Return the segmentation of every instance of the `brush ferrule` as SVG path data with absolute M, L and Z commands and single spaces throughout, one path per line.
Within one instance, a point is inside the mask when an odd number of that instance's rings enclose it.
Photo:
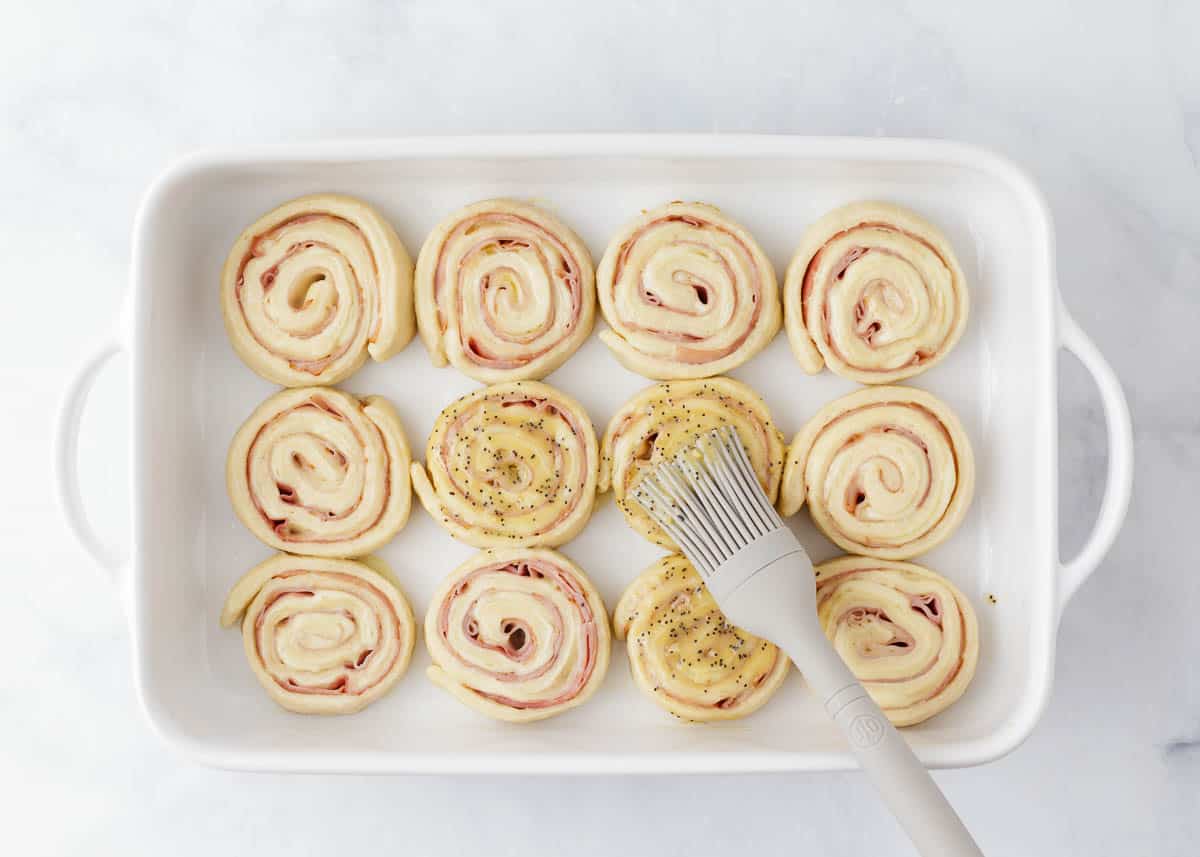
M 804 549 L 790 529 L 782 528 L 766 533 L 743 547 L 718 566 L 712 574 L 706 578 L 706 586 L 719 602 L 749 581 L 757 573 L 782 558 L 797 553 L 804 554 Z

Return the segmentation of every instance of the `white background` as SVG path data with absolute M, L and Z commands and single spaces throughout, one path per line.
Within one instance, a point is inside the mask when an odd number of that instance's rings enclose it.
M 146 183 L 173 158 L 194 148 L 350 135 L 527 131 L 733 131 L 950 137 L 989 146 L 1023 163 L 1045 190 L 1057 219 L 1060 285 L 1070 310 L 1112 361 L 1130 396 L 1136 431 L 1137 482 L 1126 528 L 1109 557 L 1064 613 L 1052 704 L 1030 741 L 1000 763 L 938 776 L 989 855 L 1193 855 L 1200 851 L 1200 584 L 1195 545 L 1200 493 L 1200 5 L 1189 3 L 752 2 L 566 2 L 251 3 L 22 0 L 0 9 L 0 414 L 3 485 L 0 491 L 0 645 L 0 850 L 11 854 L 308 853 L 372 849 L 413 854 L 809 854 L 908 854 L 900 834 L 859 775 L 617 779 L 284 777 L 201 770 L 169 754 L 145 728 L 131 685 L 128 639 L 117 594 L 62 528 L 49 480 L 51 418 L 72 364 L 114 319 L 125 291 L 132 215 Z M 1102 493 L 1105 440 L 1098 400 L 1084 372 L 1065 357 L 1060 377 L 1063 554 L 1083 541 Z M 100 379 L 85 419 L 81 466 L 93 519 L 118 544 L 127 538 L 126 367 L 119 361 Z

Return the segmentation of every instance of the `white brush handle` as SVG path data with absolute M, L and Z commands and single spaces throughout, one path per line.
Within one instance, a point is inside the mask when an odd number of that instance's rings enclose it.
M 927 770 L 822 635 L 820 641 L 785 647 L 807 681 L 823 699 L 827 711 L 844 733 L 861 766 L 923 857 L 982 857 L 982 852 Z

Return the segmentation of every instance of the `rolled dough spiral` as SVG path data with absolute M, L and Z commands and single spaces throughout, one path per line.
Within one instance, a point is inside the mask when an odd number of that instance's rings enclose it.
M 425 508 L 453 537 L 477 547 L 557 546 L 573 538 L 589 519 L 595 502 L 598 462 L 597 440 L 588 414 L 577 401 L 544 383 L 525 381 L 492 385 L 458 399 L 441 412 L 427 443 L 425 465 L 412 465 L 413 485 Z
M 497 199 L 479 202 L 454 212 L 437 226 L 421 249 L 416 268 L 415 283 L 418 330 L 436 366 L 450 365 L 484 383 L 544 378 L 575 352 L 591 333 L 595 312 L 594 266 L 586 246 L 568 226 L 539 207 L 511 200 Z
M 495 718 L 517 723 L 549 718 L 584 703 L 602 683 L 609 662 L 611 642 L 607 614 L 600 596 L 581 569 L 561 554 L 548 549 L 509 548 L 482 552 L 451 573 L 435 593 L 425 620 L 425 640 L 434 663 L 428 670 L 429 678 L 467 705 Z
M 724 373 L 746 362 L 768 344 L 782 324 L 776 276 L 769 260 L 750 233 L 712 206 L 697 203 L 674 202 L 649 211 L 629 223 L 612 239 L 597 270 L 597 289 L 601 310 L 609 328 L 599 335 L 625 367 L 652 379 L 667 380 L 707 377 Z
M 691 564 L 682 555 L 669 555 L 646 569 L 625 591 L 614 612 L 614 629 L 617 639 L 626 641 L 631 670 L 638 687 L 665 710 L 683 719 L 695 721 L 729 720 L 746 716 L 766 703 L 786 678 L 790 661 L 776 646 L 729 624 Z
M 794 514 L 806 501 L 815 524 L 833 541 L 847 551 L 887 559 L 904 559 L 928 551 L 946 539 L 960 524 L 970 504 L 974 487 L 974 461 L 971 446 L 959 421 L 945 403 L 928 392 L 909 387 L 887 386 L 862 389 L 836 400 L 819 410 L 796 436 L 789 449 L 780 492 L 779 509 L 784 516 Z
M 416 629 L 412 609 L 385 566 L 371 558 L 372 567 L 360 561 L 294 556 L 280 553 L 250 570 L 231 590 L 219 618 L 223 627 L 232 627 L 240 618 L 246 658 L 257 679 L 274 701 L 289 711 L 307 714 L 349 714 L 358 712 L 387 692 L 406 671 L 414 648 Z
M 785 449 L 782 435 L 775 426 L 765 403 L 759 395 L 746 385 L 729 377 L 659 383 L 636 395 L 614 415 L 604 436 L 601 451 L 600 492 L 612 488 L 615 500 L 631 527 L 654 543 L 675 551 L 677 547 L 630 494 L 646 470 L 672 457 L 703 434 L 722 425 L 733 426 L 744 445 L 761 484 L 772 503 L 777 495 Z
M 961 697 L 975 674 L 979 650 L 979 633 L 975 611 L 962 593 L 947 580 L 921 565 L 848 555 L 816 566 L 818 613 L 823 628 L 832 645 L 895 726 L 917 724 L 946 709 Z
M 270 397 L 252 413 L 235 435 L 227 456 L 226 483 L 235 514 L 255 536 L 276 550 L 323 557 L 353 557 L 366 555 L 387 543 L 406 523 L 411 508 L 410 451 L 397 414 L 389 403 L 378 395 L 360 399 L 333 388 L 312 387 L 284 390 Z
M 274 383 L 291 387 L 337 383 L 357 371 L 368 355 L 380 362 L 399 352 L 411 339 L 415 331 L 411 259 L 391 225 L 373 208 L 359 199 L 335 194 L 319 194 L 295 199 L 276 208 L 245 229 L 230 250 L 221 275 L 221 301 L 226 329 L 235 351 L 250 368 Z
M 919 374 L 942 360 L 958 341 L 968 320 L 969 296 L 965 277 L 951 246 L 938 229 L 911 211 L 883 202 L 857 202 L 834 210 L 809 227 L 787 270 L 783 290 L 785 324 L 793 352 L 804 370 L 813 375 L 827 365 L 835 374 L 866 384 L 890 383 Z

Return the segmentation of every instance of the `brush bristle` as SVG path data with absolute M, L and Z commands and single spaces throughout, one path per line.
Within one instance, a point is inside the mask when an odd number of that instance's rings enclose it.
M 632 495 L 680 548 L 701 574 L 709 576 L 723 563 L 748 544 L 784 525 L 762 490 L 740 439 L 731 427 L 726 426 L 710 432 L 666 462 L 647 473 L 633 490 Z

